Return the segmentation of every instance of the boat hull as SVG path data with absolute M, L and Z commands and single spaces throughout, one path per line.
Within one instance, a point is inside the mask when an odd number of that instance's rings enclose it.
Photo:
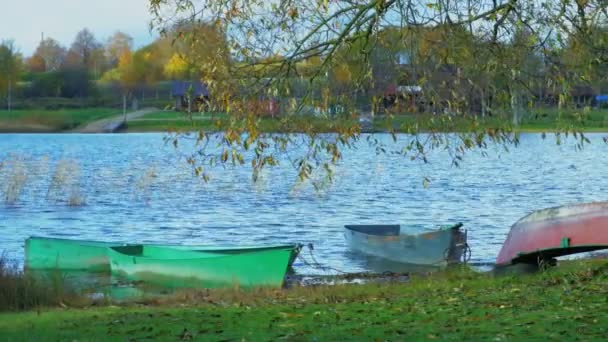
M 70 271 L 109 272 L 110 270 L 109 260 L 106 252 L 107 248 L 117 245 L 114 243 L 92 241 L 80 241 L 65 239 L 41 238 L 28 238 L 25 244 L 25 268 L 28 270 L 51 270 L 56 269 Z
M 557 257 L 565 255 L 608 248 L 608 202 L 597 202 L 552 208 L 536 211 L 517 221 L 512 227 L 497 257 L 496 262 L 497 266 L 521 263 L 539 263 Z
M 168 288 L 214 288 L 237 287 L 241 288 L 260 287 L 282 287 L 292 253 L 286 249 L 273 249 L 246 253 L 221 255 L 216 253 L 196 252 L 162 247 L 144 246 L 126 246 L 124 247 L 113 247 L 108 250 L 112 274 L 130 281 L 143 282 L 148 285 L 156 285 Z
M 32 237 L 25 242 L 25 267 L 29 270 L 45 270 L 56 269 L 70 271 L 109 272 L 110 268 L 109 259 L 107 253 L 108 248 L 129 245 L 124 243 L 50 238 Z M 270 250 L 288 250 L 291 254 L 289 265 L 292 265 L 300 251 L 301 246 L 296 244 L 286 245 L 252 246 L 239 247 L 235 246 L 198 246 L 176 245 L 150 245 L 152 246 L 226 255 L 246 253 Z
M 372 226 L 346 226 L 345 236 L 347 243 L 352 250 L 366 254 L 405 264 L 431 266 L 442 267 L 452 263 L 460 262 L 466 247 L 466 233 L 457 229 L 446 229 L 413 235 L 399 234 L 398 226 L 376 226 L 380 229 L 374 231 Z M 369 227 L 373 229 L 363 229 L 359 227 Z

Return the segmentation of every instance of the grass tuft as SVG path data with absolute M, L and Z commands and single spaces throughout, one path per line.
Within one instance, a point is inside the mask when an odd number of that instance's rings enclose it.
M 44 277 L 36 277 L 20 270 L 18 266 L 10 263 L 4 255 L 0 257 L 0 311 L 21 311 L 39 309 L 42 307 L 64 306 L 68 303 L 74 303 L 81 301 L 78 296 L 67 288 L 63 278 L 59 273 L 50 273 Z

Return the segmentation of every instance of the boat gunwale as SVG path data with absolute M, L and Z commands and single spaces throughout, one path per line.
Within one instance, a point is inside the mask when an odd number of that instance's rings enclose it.
M 85 245 L 90 244 L 92 245 L 86 247 L 104 247 L 106 248 L 119 247 L 140 246 L 138 245 L 157 247 L 163 247 L 181 249 L 202 250 L 212 252 L 234 251 L 241 250 L 249 250 L 258 251 L 258 250 L 291 249 L 301 248 L 302 244 L 298 243 L 271 245 L 250 246 L 228 245 L 194 245 L 172 244 L 150 243 L 132 243 L 109 241 L 84 240 L 37 236 L 30 236 L 24 241 L 33 240 L 49 240 L 73 243 L 77 243 Z M 106 246 L 96 246 L 93 244 L 101 244 Z
M 608 249 L 608 244 L 602 244 L 598 245 L 592 244 L 583 244 L 581 245 L 571 245 L 567 247 L 555 247 L 539 249 L 531 251 L 522 252 L 518 252 L 516 256 L 506 263 L 495 264 L 498 265 L 508 265 L 520 263 L 526 263 L 526 260 L 534 256 L 547 256 L 551 258 L 582 253 Z M 563 251 L 567 253 L 559 253 L 555 255 L 551 252 L 557 252 L 559 251 Z
M 369 236 L 374 238 L 391 237 L 395 238 L 410 237 L 417 237 L 444 232 L 454 231 L 455 230 L 461 233 L 464 233 L 464 230 L 460 229 L 460 227 L 456 228 L 450 228 L 446 229 L 442 228 L 439 228 L 435 230 L 426 231 L 419 233 L 415 234 L 401 233 L 392 235 L 388 235 L 370 234 L 356 230 L 348 228 L 348 227 L 353 225 L 344 225 L 346 230 L 354 233 Z
M 200 257 L 196 257 L 168 258 L 161 258 L 149 256 L 141 255 L 135 255 L 129 254 L 119 251 L 114 247 L 109 247 L 110 253 L 114 253 L 118 254 L 123 257 L 130 258 L 138 258 L 147 260 L 152 261 L 184 261 L 207 260 L 218 260 L 219 257 L 221 260 L 229 258 L 247 257 L 250 258 L 256 254 L 261 254 L 283 252 L 288 252 L 287 249 L 271 250 L 253 251 L 246 254 L 234 253 L 236 254 L 222 254 L 214 253 L 194 252 L 195 253 L 201 253 Z M 170 249 L 176 252 L 186 253 L 191 251 L 160 247 L 163 249 Z M 137 247 L 142 245 L 133 245 L 129 246 L 117 246 L 118 248 L 125 247 Z M 112 259 L 112 255 L 108 255 L 109 258 Z M 291 255 L 291 250 L 289 252 Z

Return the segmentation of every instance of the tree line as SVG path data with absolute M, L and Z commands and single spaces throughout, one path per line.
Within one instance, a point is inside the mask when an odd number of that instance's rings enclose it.
M 125 33 L 118 31 L 104 41 L 97 39 L 93 33 L 86 28 L 77 33 L 69 48 L 62 45 L 51 37 L 43 38 L 31 56 L 24 56 L 18 50 L 14 41 L 4 39 L 0 44 L 0 95 L 0 103 L 6 104 L 5 108 L 11 109 L 16 97 L 21 99 L 64 98 L 68 99 L 109 97 L 108 103 L 114 103 L 117 97 L 121 97 L 124 106 L 129 98 L 138 98 L 145 101 L 147 91 L 149 96 L 158 97 L 158 89 L 168 92 L 168 86 L 158 87 L 159 82 L 174 80 L 190 80 L 199 78 L 189 56 L 193 56 L 197 47 L 200 51 L 204 47 L 181 43 L 179 38 L 185 35 L 185 30 L 197 30 L 206 34 L 205 44 L 211 44 L 212 39 L 222 39 L 208 26 L 202 25 L 196 28 L 177 26 L 153 42 L 139 49 L 134 49 L 132 37 Z
M 230 16 L 221 20 L 209 18 L 184 19 L 161 26 L 161 38 L 137 50 L 133 49 L 133 39 L 125 33 L 117 32 L 102 43 L 87 28 L 80 31 L 68 49 L 51 38 L 43 39 L 32 56 L 25 58 L 17 52 L 12 42 L 4 41 L 0 47 L 0 93 L 6 94 L 7 102 L 16 89 L 25 98 L 50 97 L 74 98 L 95 96 L 102 89 L 122 99 L 123 107 L 130 96 L 145 99 L 147 89 L 163 81 L 179 79 L 201 79 L 210 86 L 216 108 L 225 109 L 230 102 L 233 109 L 249 110 L 251 106 L 237 104 L 240 97 L 271 97 L 281 99 L 287 112 L 305 108 L 320 108 L 326 112 L 414 112 L 489 115 L 502 111 L 511 111 L 513 124 L 518 124 L 527 107 L 540 105 L 561 107 L 566 105 L 583 106 L 592 104 L 595 94 L 608 93 L 608 67 L 606 61 L 608 46 L 605 6 L 601 2 L 563 3 L 561 19 L 571 23 L 558 23 L 549 4 L 535 7 L 533 2 L 511 1 L 496 5 L 479 18 L 472 14 L 484 10 L 483 1 L 472 1 L 462 8 L 447 1 L 428 4 L 429 18 L 435 20 L 421 25 L 413 13 L 410 24 L 368 22 L 370 30 L 353 29 L 339 40 L 327 38 L 341 31 L 351 18 L 344 13 L 362 11 L 384 15 L 407 5 L 407 1 L 394 1 L 385 9 L 362 5 L 337 9 L 306 5 L 270 10 L 282 14 L 280 21 L 263 24 L 264 20 L 252 12 L 249 17 Z M 279 40 L 285 35 L 309 37 L 297 31 L 298 24 L 310 25 L 315 17 L 302 16 L 307 11 L 327 11 L 328 18 L 319 17 L 315 35 L 325 34 L 309 41 Z M 456 22 L 449 18 L 471 14 L 471 20 Z M 161 7 L 190 1 L 157 1 Z

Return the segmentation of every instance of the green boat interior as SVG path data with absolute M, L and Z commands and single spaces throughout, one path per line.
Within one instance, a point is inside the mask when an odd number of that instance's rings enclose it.
M 110 247 L 114 251 L 128 256 L 169 260 L 170 259 L 193 259 L 208 258 L 221 257 L 226 255 L 221 254 L 196 251 L 164 247 L 141 245 L 130 245 L 126 246 Z

